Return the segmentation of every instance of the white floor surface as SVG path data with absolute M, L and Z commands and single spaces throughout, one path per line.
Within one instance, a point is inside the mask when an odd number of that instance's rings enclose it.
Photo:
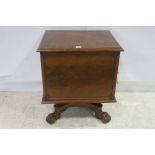
M 115 129 L 120 128 L 118 129 L 125 128 L 155 128 L 155 92 L 120 92 L 116 93 L 117 103 L 109 103 L 103 104 L 103 111 L 107 112 L 111 115 L 112 119 L 108 124 L 103 124 L 100 120 L 96 119 L 90 111 L 86 109 L 76 107 L 67 109 L 62 115 L 63 116 L 52 125 L 49 125 L 45 120 L 46 115 L 53 111 L 53 106 L 48 104 L 41 104 L 42 92 L 0 92 L 0 128 L 7 128 L 14 129 L 12 128 L 23 129 L 28 129 L 26 128 L 34 129 L 38 128 L 39 129 L 43 128 L 47 129 L 47 128 L 51 129 L 56 128 L 89 128 L 106 129 L 111 128 Z

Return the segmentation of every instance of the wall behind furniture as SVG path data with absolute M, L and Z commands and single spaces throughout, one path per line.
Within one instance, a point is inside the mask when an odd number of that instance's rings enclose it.
M 39 27 L 35 27 L 32 26 L 28 27 L 0 27 L 0 90 L 41 90 L 41 75 L 40 60 L 39 53 L 35 52 L 40 42 L 41 38 L 43 34 L 45 29 L 63 29 L 96 30 L 100 30 L 109 29 L 118 41 L 125 51 L 121 53 L 121 57 L 120 61 L 118 78 L 119 82 L 118 89 L 122 90 L 155 90 L 155 74 L 154 70 L 155 64 L 154 57 L 155 59 L 155 27 L 93 27 L 86 27 L 88 26 L 80 27 Z

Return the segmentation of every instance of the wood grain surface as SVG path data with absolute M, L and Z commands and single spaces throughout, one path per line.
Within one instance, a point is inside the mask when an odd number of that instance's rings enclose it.
M 72 51 L 70 52 L 79 51 L 90 51 L 92 52 L 97 51 L 101 51 L 101 52 L 105 51 L 114 52 L 118 52 L 123 51 L 122 47 L 121 47 L 112 35 L 110 31 L 106 30 L 100 30 L 96 31 L 90 30 L 92 31 L 80 30 L 46 30 L 39 47 L 37 50 L 37 51 L 42 52 L 61 52 Z

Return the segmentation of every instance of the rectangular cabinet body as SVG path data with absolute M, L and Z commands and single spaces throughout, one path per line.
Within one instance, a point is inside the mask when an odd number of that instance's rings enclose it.
M 124 50 L 121 47 L 114 38 L 110 32 L 106 30 L 102 31 L 69 31 L 61 30 L 57 31 L 53 30 L 47 30 L 44 35 L 37 51 L 40 52 L 41 60 L 42 71 L 43 87 L 43 98 L 42 103 L 78 104 L 97 103 L 102 103 L 115 102 L 115 91 L 119 60 L 120 52 Z

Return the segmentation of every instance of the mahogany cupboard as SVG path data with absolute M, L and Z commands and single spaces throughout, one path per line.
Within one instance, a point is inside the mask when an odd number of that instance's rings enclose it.
M 96 117 L 101 120 L 105 123 L 109 122 L 111 119 L 110 115 L 106 112 L 102 112 L 102 103 L 116 102 L 115 95 L 116 82 L 118 69 L 119 60 L 120 52 L 124 50 L 121 47 L 109 31 L 105 30 L 100 31 L 68 30 L 47 30 L 44 35 L 37 51 L 40 52 L 41 60 L 42 73 L 43 87 L 43 96 L 42 103 L 54 104 L 55 110 L 54 112 L 48 115 L 46 119 L 48 123 L 52 124 L 59 118 L 62 112 L 71 106 L 80 106 L 84 107 L 89 108 L 93 111 Z

